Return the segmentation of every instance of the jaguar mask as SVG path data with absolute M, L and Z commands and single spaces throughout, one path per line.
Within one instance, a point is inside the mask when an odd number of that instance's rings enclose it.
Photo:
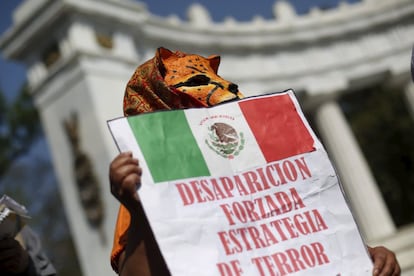
M 210 56 L 206 58 L 202 56 L 194 54 L 188 54 L 178 51 L 174 52 L 162 47 L 157 49 L 155 56 L 137 68 L 127 85 L 124 98 L 124 114 L 128 116 L 150 111 L 196 107 L 204 107 L 213 106 L 217 104 L 238 99 L 243 98 L 243 94 L 239 91 L 237 85 L 220 77 L 217 72 L 220 61 L 220 57 L 216 55 Z

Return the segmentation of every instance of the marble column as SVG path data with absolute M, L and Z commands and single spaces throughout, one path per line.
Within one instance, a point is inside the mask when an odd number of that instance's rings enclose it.
M 383 238 L 393 234 L 396 229 L 384 201 L 366 161 L 339 105 L 335 101 L 324 103 L 317 109 L 315 116 L 317 127 L 324 142 L 324 144 L 333 162 L 340 177 L 341 181 L 357 222 L 365 239 L 370 240 L 374 240 Z
M 410 81 L 406 86 L 405 89 L 404 93 L 405 95 L 405 101 L 407 105 L 407 107 L 413 119 L 414 119 L 414 83 Z

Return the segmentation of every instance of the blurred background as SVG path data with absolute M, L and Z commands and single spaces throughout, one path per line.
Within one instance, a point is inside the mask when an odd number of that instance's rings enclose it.
M 109 265 L 109 252 L 117 205 L 107 189 L 107 167 L 116 150 L 105 128 L 105 121 L 122 115 L 121 104 L 125 84 L 135 67 L 153 55 L 156 48 L 162 46 L 205 55 L 213 53 L 222 55 L 223 77 L 236 80 L 242 91 L 249 95 L 293 88 L 297 93 L 306 115 L 336 163 L 345 182 L 357 182 L 358 178 L 373 184 L 372 197 L 352 202 L 354 209 L 361 210 L 371 200 L 376 207 L 369 214 L 380 213 L 381 220 L 362 228 L 367 240 L 388 245 L 401 253 L 407 275 L 413 271 L 413 246 L 405 243 L 413 236 L 414 208 L 414 153 L 413 86 L 409 76 L 411 51 L 414 40 L 414 8 L 410 1 L 399 0 L 387 6 L 391 1 L 349 1 L 327 0 L 253 1 L 175 1 L 168 4 L 164 1 L 76 1 L 72 4 L 55 4 L 66 1 L 13 0 L 0 2 L 0 47 L 2 55 L 0 61 L 0 194 L 7 194 L 26 206 L 32 218 L 30 224 L 41 237 L 45 250 L 61 275 L 113 275 Z M 336 130 L 325 121 L 331 110 L 322 104 L 333 99 L 340 110 L 353 135 L 351 140 L 340 140 L 339 145 L 331 145 L 329 141 Z M 82 187 L 71 161 L 81 156 L 91 172 L 88 180 L 95 185 L 89 189 L 99 195 L 91 206 L 82 205 Z M 352 145 L 354 138 L 363 157 L 362 165 L 349 169 L 342 158 Z M 86 261 L 89 242 L 99 245 L 89 252 L 100 252 Z M 91 28 L 97 31 L 97 46 L 87 39 Z M 335 56 L 324 55 L 325 49 L 335 49 Z M 102 134 L 106 137 L 100 146 L 94 143 Z M 89 268 L 106 262 L 102 271 Z M 92 128 L 97 121 L 103 121 L 103 126 Z M 277 61 L 273 64 L 264 61 L 273 57 Z M 309 59 L 297 61 L 305 53 Z M 382 233 L 370 228 L 382 228 Z M 245 56 L 246 64 L 240 62 Z M 115 76 L 112 82 L 111 69 Z M 361 50 L 359 43 L 365 43 Z

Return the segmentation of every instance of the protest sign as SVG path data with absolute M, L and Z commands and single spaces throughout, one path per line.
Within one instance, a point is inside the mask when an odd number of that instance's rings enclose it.
M 292 91 L 285 92 L 253 97 L 208 108 L 190 109 L 149 113 L 108 121 L 109 128 L 120 151 L 131 151 L 139 160 L 143 170 L 141 187 L 138 192 L 155 236 L 172 275 L 220 275 L 224 276 L 255 275 L 371 275 L 372 264 L 331 163 L 324 149 L 307 122 Z

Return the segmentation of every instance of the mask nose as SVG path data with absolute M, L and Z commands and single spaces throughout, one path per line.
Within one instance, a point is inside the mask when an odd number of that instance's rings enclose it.
M 233 83 L 230 83 L 228 87 L 228 90 L 233 93 L 236 94 L 239 92 L 238 87 L 239 86 Z

